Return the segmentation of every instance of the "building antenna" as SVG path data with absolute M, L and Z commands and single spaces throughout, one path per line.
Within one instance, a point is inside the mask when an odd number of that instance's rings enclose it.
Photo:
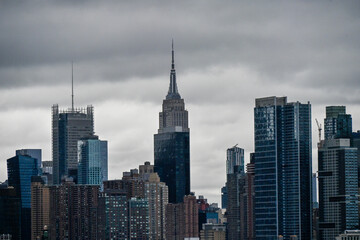
M 73 60 L 72 62 L 72 112 L 74 112 L 74 94 L 73 79 Z

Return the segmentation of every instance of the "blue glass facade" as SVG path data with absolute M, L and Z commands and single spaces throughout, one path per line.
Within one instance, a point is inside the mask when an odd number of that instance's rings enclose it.
M 276 239 L 281 235 L 285 239 L 290 239 L 290 235 L 295 235 L 300 239 L 311 239 L 312 204 L 311 189 L 311 176 L 312 170 L 311 147 L 311 108 L 310 104 L 292 103 L 287 103 L 286 97 L 278 98 L 274 97 L 270 97 L 256 100 L 256 106 L 254 112 L 255 126 L 255 223 L 256 239 Z
M 154 171 L 157 172 L 162 182 L 165 182 L 169 190 L 169 203 L 176 203 L 183 202 L 184 195 L 190 195 L 190 155 L 189 132 L 167 132 L 154 135 L 154 154 L 155 160 Z
M 78 140 L 78 182 L 79 184 L 102 185 L 103 181 L 107 180 L 108 176 L 108 160 L 107 141 L 98 140 L 95 135 L 92 139 L 88 139 Z
M 21 233 L 22 239 L 31 239 L 31 176 L 39 176 L 41 171 L 39 167 L 39 159 L 35 158 L 25 155 L 18 155 L 14 157 L 7 160 L 8 180 L 8 185 L 14 187 L 17 194 L 21 200 Z

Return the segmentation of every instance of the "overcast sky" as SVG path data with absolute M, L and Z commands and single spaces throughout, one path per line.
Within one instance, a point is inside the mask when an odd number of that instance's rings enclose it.
M 360 1 L 144 1 L 58 1 L 17 1 L 0 1 L 0 181 L 7 179 L 6 160 L 14 155 L 17 148 L 42 148 L 44 160 L 51 160 L 51 104 L 59 104 L 60 108 L 68 108 L 71 104 L 71 61 L 74 61 L 75 105 L 81 107 L 91 104 L 95 107 L 95 131 L 100 138 L 109 142 L 109 179 L 122 178 L 122 172 L 137 167 L 145 161 L 153 161 L 153 135 L 158 130 L 158 113 L 168 89 L 171 55 L 171 38 L 175 43 L 175 60 L 179 93 L 185 100 L 189 116 L 191 152 L 191 186 L 196 195 L 204 195 L 211 202 L 220 202 L 220 189 L 225 183 L 225 169 L 226 149 L 236 144 L 245 149 L 247 162 L 253 149 L 253 111 L 255 98 L 270 96 L 288 96 L 289 101 L 312 102 L 313 146 L 313 169 L 317 171 L 317 156 L 316 143 L 318 139 L 315 117 L 323 122 L 326 105 L 346 105 L 348 113 L 352 114 L 354 131 L 360 128 Z

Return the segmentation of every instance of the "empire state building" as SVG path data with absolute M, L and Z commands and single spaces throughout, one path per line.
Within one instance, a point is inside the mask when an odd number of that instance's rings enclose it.
M 170 75 L 170 83 L 168 93 L 162 104 L 162 112 L 159 113 L 159 126 L 158 133 L 154 135 L 154 167 L 159 176 L 161 181 L 167 184 L 169 191 L 169 203 L 175 203 L 182 202 L 184 196 L 190 193 L 190 145 L 188 121 L 188 112 L 185 108 L 185 104 L 178 91 L 176 80 L 176 74 L 174 60 L 174 49 L 172 43 L 172 61 Z

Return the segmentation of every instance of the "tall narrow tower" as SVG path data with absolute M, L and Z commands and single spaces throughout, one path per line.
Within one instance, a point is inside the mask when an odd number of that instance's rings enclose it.
M 74 105 L 73 82 L 73 70 L 72 73 L 72 104 L 71 108 L 64 110 L 60 110 L 58 105 L 56 104 L 52 106 L 52 146 L 53 168 L 53 184 L 60 184 L 62 177 L 68 176 L 69 177 L 73 177 L 75 182 L 77 181 L 78 158 L 78 140 L 94 135 L 94 129 L 93 108 L 91 105 L 86 108 L 75 108 Z
M 286 240 L 296 236 L 298 240 L 311 240 L 312 205 L 311 190 L 312 164 L 311 123 L 311 107 L 310 103 L 304 104 L 297 102 L 288 103 L 286 97 L 269 97 L 256 99 L 254 112 L 255 130 L 255 195 L 255 223 L 256 239 L 277 239 L 280 235 Z
M 172 43 L 172 61 L 171 65 L 169 90 L 165 100 L 163 100 L 162 110 L 159 114 L 159 126 L 158 133 L 154 135 L 154 154 L 155 170 L 158 174 L 162 182 L 165 182 L 169 189 L 169 203 L 175 203 L 182 202 L 184 196 L 190 194 L 190 145 L 188 121 L 188 113 L 185 109 L 185 104 L 179 93 L 177 88 L 175 67 L 174 60 L 174 49 Z

